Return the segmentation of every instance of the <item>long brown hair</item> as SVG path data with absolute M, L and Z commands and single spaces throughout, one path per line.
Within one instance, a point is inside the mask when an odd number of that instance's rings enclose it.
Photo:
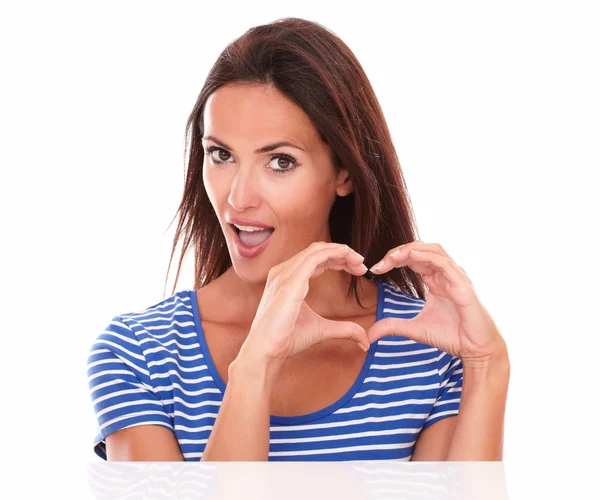
M 182 237 L 183 244 L 172 294 L 175 290 L 184 257 L 191 243 L 194 248 L 195 289 L 206 285 L 224 273 L 232 264 L 222 230 L 204 187 L 202 174 L 204 151 L 201 141 L 204 132 L 203 115 L 206 101 L 213 92 L 227 83 L 272 85 L 300 107 L 309 116 L 324 142 L 330 146 L 333 165 L 346 168 L 353 183 L 353 193 L 335 199 L 329 218 L 331 241 L 348 245 L 365 257 L 364 263 L 369 267 L 378 261 L 393 247 L 419 239 L 415 219 L 399 161 L 382 110 L 363 68 L 346 44 L 329 30 L 316 22 L 289 17 L 251 28 L 224 49 L 211 69 L 187 122 L 185 156 L 187 160 L 183 197 L 174 218 L 179 216 L 165 283 L 165 288 L 177 244 Z M 399 267 L 375 278 L 393 284 L 403 292 L 425 299 L 426 287 L 419 275 L 407 267 Z M 348 293 L 354 292 L 360 306 L 357 288 L 358 278 L 353 275 Z

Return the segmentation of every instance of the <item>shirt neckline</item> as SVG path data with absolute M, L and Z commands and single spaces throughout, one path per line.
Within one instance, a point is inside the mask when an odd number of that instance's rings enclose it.
M 362 367 L 356 379 L 350 388 L 340 399 L 326 407 L 311 413 L 293 416 L 270 415 L 270 424 L 295 424 L 304 423 L 320 419 L 334 412 L 352 399 L 362 385 L 370 368 L 379 340 L 371 344 L 369 350 Z M 196 333 L 199 341 L 204 359 L 208 367 L 212 379 L 220 391 L 222 398 L 226 389 L 226 385 L 217 371 L 211 355 L 209 351 L 200 320 L 197 299 L 197 290 L 190 290 L 189 295 L 193 312 Z M 384 291 L 382 281 L 376 280 L 378 288 L 378 297 L 376 321 L 381 320 L 383 315 Z

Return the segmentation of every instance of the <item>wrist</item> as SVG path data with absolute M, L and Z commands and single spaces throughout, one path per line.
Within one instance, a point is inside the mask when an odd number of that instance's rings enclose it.
M 507 350 L 503 349 L 494 354 L 486 357 L 485 359 L 463 359 L 463 372 L 464 378 L 485 382 L 493 381 L 502 382 L 508 381 L 510 374 L 510 363 Z
M 245 342 L 234 360 L 230 365 L 228 371 L 229 378 L 242 379 L 249 382 L 253 381 L 268 388 L 274 385 L 284 361 L 268 357 L 258 346 Z

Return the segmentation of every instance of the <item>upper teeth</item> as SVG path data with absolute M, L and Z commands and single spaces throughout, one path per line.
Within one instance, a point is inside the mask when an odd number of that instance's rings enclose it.
M 261 231 L 266 229 L 268 229 L 263 227 L 247 226 L 243 226 L 235 224 L 234 224 L 237 228 L 243 231 L 250 231 L 248 232 L 257 231 Z

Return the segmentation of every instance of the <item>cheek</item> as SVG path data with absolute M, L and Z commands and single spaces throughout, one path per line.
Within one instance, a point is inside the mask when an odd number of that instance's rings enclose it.
M 276 197 L 270 199 L 277 200 L 272 204 L 272 208 L 277 214 L 277 219 L 288 222 L 290 227 L 297 228 L 303 227 L 320 232 L 328 220 L 331 203 L 332 203 L 331 194 L 318 186 L 313 185 L 309 188 L 300 188 L 296 186 L 292 189 L 281 189 L 277 192 Z
M 212 194 L 213 192 L 210 177 L 207 172 L 207 170 L 206 161 L 202 169 L 202 179 L 204 188 L 208 195 L 212 202 Z
M 213 207 L 217 210 L 220 204 L 220 200 L 224 195 L 226 196 L 227 183 L 223 176 L 216 175 L 210 168 L 205 165 L 203 168 L 203 172 L 202 176 L 205 189 Z

